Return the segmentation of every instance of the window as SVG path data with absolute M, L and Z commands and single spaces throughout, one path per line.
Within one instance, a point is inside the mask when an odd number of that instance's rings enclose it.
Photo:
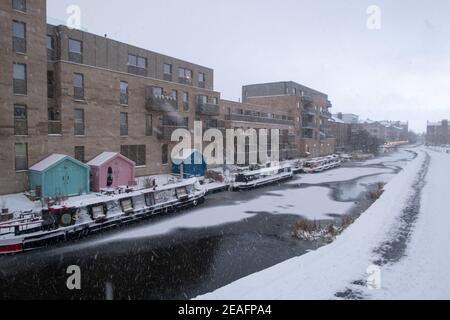
M 136 166 L 145 166 L 146 164 L 146 146 L 144 145 L 122 145 L 121 148 L 121 154 L 136 163 Z
M 163 88 L 159 87 L 152 87 L 152 94 L 154 97 L 158 97 L 163 96 Z
M 28 133 L 27 120 L 27 110 L 26 106 L 20 105 L 15 105 L 14 108 L 14 134 L 17 135 L 27 135 Z
M 76 146 L 75 145 L 74 152 L 75 159 L 79 161 L 84 163 L 85 161 L 85 147 L 83 146 Z
M 22 64 L 16 64 L 16 62 L 13 66 L 13 90 L 14 94 L 26 95 L 27 93 L 27 74 L 26 65 Z
M 153 134 L 153 119 L 151 114 L 147 114 L 146 117 L 146 136 L 152 136 Z
M 12 5 L 13 9 L 18 11 L 25 12 L 26 12 L 26 0 L 12 0 Z
M 189 93 L 185 92 L 183 92 L 183 110 L 185 111 L 189 111 Z
M 47 59 L 50 61 L 56 60 L 55 45 L 53 36 L 49 35 L 47 35 Z
M 172 81 L 172 65 L 170 64 L 164 63 L 163 71 L 164 73 L 164 80 L 168 81 Z
M 133 74 L 145 76 L 147 75 L 147 59 L 143 57 L 137 56 L 129 53 L 128 58 L 128 72 Z
M 21 171 L 28 170 L 28 145 L 25 143 L 16 143 L 15 146 L 15 170 L 17 171 Z
M 75 109 L 74 122 L 74 132 L 76 136 L 84 136 L 85 134 L 85 125 L 84 110 L 82 109 Z
M 218 105 L 219 103 L 217 102 L 219 102 L 217 97 L 215 97 L 212 99 L 213 103 L 213 104 Z
M 179 68 L 179 82 L 183 84 L 192 84 L 192 71 L 188 69 L 183 68 Z
M 123 105 L 128 105 L 128 83 L 124 81 L 121 81 L 120 84 L 120 104 Z
M 54 98 L 54 93 L 55 89 L 54 82 L 54 75 L 53 71 L 47 71 L 47 80 L 48 94 L 48 98 Z
M 59 135 L 62 133 L 61 120 L 61 116 L 60 112 L 58 108 L 54 108 L 50 107 L 48 109 L 48 134 L 51 135 Z
M 203 105 L 207 104 L 208 100 L 208 97 L 204 95 L 200 95 L 198 96 L 197 97 L 197 102 L 199 105 Z
M 177 100 L 178 100 L 178 92 L 176 90 L 172 90 L 171 95 L 172 99 Z
M 13 44 L 13 48 L 14 52 L 19 53 L 26 53 L 26 24 L 22 22 L 14 21 L 13 22 L 13 38 L 12 36 Z
M 126 113 L 122 112 L 121 114 L 120 112 L 120 135 L 123 136 L 127 136 L 128 134 L 128 113 Z
M 166 144 L 165 143 L 162 147 L 162 163 L 163 165 L 167 165 L 169 161 L 168 156 L 168 145 Z
M 69 61 L 75 62 L 78 63 L 83 63 L 83 48 L 82 41 L 71 39 L 69 39 Z
M 172 65 L 170 64 L 165 63 L 164 66 L 164 74 L 171 75 L 172 75 Z
M 54 39 L 51 35 L 47 35 L 47 49 L 50 50 L 54 50 Z
M 73 77 L 74 93 L 74 99 L 79 100 L 84 100 L 84 74 L 74 73 Z
M 206 75 L 203 73 L 199 73 L 198 76 L 198 86 L 202 88 L 205 88 L 206 79 Z

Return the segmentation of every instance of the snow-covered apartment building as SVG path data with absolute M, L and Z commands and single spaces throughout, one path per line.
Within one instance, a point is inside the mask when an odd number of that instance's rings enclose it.
M 195 121 L 202 121 L 204 130 L 210 128 L 281 128 L 281 158 L 334 153 L 334 139 L 327 130 L 330 102 L 325 94 L 288 81 L 279 92 L 279 85 L 269 85 L 274 91 L 262 98 L 257 86 L 244 86 L 244 103 L 221 100 L 221 93 L 214 90 L 214 73 L 213 69 L 157 53 L 86 32 L 48 24 L 46 14 L 46 0 L 14 0 L 0 2 L 0 154 L 0 194 L 25 191 L 28 187 L 28 168 L 54 153 L 69 155 L 85 163 L 103 152 L 119 152 L 136 163 L 136 177 L 170 172 L 171 133 L 177 128 L 185 128 L 193 131 Z

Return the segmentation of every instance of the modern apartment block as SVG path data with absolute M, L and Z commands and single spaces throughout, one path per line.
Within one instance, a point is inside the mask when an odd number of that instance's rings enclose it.
M 427 145 L 439 146 L 442 145 L 450 145 L 450 135 L 449 120 L 443 120 L 439 122 L 428 122 L 427 126 L 427 130 L 426 141 Z
M 139 48 L 103 37 L 61 26 L 54 26 L 46 24 L 46 0 L 14 0 L 0 2 L 0 147 L 2 151 L 0 155 L 0 194 L 19 192 L 27 189 L 27 168 L 53 153 L 61 153 L 73 156 L 82 161 L 88 161 L 104 151 L 120 152 L 138 164 L 136 174 L 140 176 L 170 172 L 171 133 L 177 128 L 193 129 L 195 120 L 202 120 L 206 127 L 215 127 L 223 117 L 219 106 L 220 94 L 214 91 L 214 73 L 212 69 Z
M 247 85 L 243 87 L 242 98 L 244 103 L 272 106 L 276 110 L 282 109 L 288 112 L 290 117 L 294 118 L 295 126 L 295 142 L 297 149 L 297 155 L 303 157 L 311 156 L 314 157 L 332 154 L 335 150 L 335 139 L 331 134 L 329 121 L 331 117 L 330 109 L 332 105 L 327 95 L 316 90 L 304 86 L 294 82 L 277 82 L 275 83 L 270 83 Z
M 232 129 L 244 129 L 242 130 L 255 129 L 259 134 L 259 130 L 264 129 L 268 130 L 277 129 L 279 130 L 279 148 L 281 160 L 294 158 L 297 153 L 297 149 L 295 143 L 296 136 L 295 119 L 287 108 L 274 108 L 271 106 L 256 105 L 245 103 L 241 103 L 225 100 L 221 100 L 220 104 L 223 109 L 228 126 Z M 247 139 L 245 153 L 246 159 L 249 159 L 250 152 L 249 141 Z M 269 131 L 268 142 L 268 150 L 271 151 L 271 136 Z

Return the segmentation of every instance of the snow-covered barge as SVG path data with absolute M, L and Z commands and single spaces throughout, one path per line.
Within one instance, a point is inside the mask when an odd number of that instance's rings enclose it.
M 0 254 L 17 253 L 31 250 L 47 246 L 56 243 L 79 239 L 95 233 L 132 223 L 158 214 L 175 212 L 190 207 L 194 207 L 203 203 L 205 199 L 205 189 L 200 186 L 197 179 L 190 179 L 182 182 L 166 186 L 134 191 L 130 190 L 123 193 L 111 195 L 100 195 L 96 197 L 68 201 L 62 205 L 56 205 L 43 209 L 40 213 L 27 212 L 21 213 L 13 219 L 0 223 Z
M 251 189 L 261 187 L 269 184 L 281 182 L 293 178 L 292 165 L 279 165 L 277 166 L 272 166 L 256 170 L 251 170 L 236 174 L 235 181 L 231 184 L 231 189 L 235 191 Z

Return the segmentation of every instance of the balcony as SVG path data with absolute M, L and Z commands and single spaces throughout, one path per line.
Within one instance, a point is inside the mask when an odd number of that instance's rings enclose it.
M 311 107 L 306 107 L 308 108 L 304 108 L 303 112 L 305 115 L 316 116 L 316 111 L 315 109 Z
M 332 108 L 333 107 L 331 101 L 328 100 L 327 103 L 327 108 Z
M 315 123 L 310 121 L 305 121 L 307 122 L 303 122 L 302 127 L 304 129 L 308 129 L 312 130 L 316 128 L 316 124 Z
M 321 117 L 328 119 L 331 119 L 332 118 L 332 114 L 328 111 L 323 111 L 320 113 Z
M 179 77 L 179 79 L 178 79 L 180 84 L 188 85 L 192 85 L 193 83 L 192 79 L 191 78 L 187 78 Z
M 177 100 L 170 96 L 167 96 L 161 95 L 159 96 L 148 96 L 146 99 L 146 107 L 149 112 L 160 112 L 165 113 L 174 112 L 178 110 L 178 105 Z
M 308 104 L 312 104 L 313 102 L 313 97 L 309 95 L 303 95 L 301 98 L 303 103 Z
M 294 121 L 292 120 L 286 120 L 270 118 L 266 118 L 254 116 L 244 115 L 234 114 L 233 114 L 225 116 L 226 120 L 231 121 L 247 122 L 262 123 L 269 124 L 290 125 L 294 125 Z
M 220 109 L 219 105 L 214 104 L 210 103 L 206 103 L 198 100 L 196 108 L 196 112 L 201 115 L 214 116 L 219 116 L 220 114 Z
M 178 129 L 184 129 L 188 130 L 188 127 L 184 126 L 175 126 L 165 125 L 161 125 L 156 128 L 156 135 L 158 140 L 165 141 L 171 141 L 173 132 Z
M 226 121 L 222 120 L 207 120 L 203 122 L 203 129 L 205 130 L 212 129 L 225 130 L 226 128 Z

